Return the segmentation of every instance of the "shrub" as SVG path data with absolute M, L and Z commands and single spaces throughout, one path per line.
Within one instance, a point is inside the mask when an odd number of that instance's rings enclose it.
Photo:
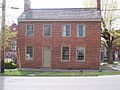
M 5 69 L 15 69 L 16 67 L 16 66 L 15 62 L 11 59 L 6 59 L 4 63 Z
M 104 62 L 108 62 L 109 60 L 108 61 L 105 57 Z

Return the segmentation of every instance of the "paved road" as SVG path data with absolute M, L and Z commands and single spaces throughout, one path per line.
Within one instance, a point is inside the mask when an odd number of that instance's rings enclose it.
M 114 76 L 106 76 L 90 77 L 6 77 L 0 76 L 0 90 L 120 90 L 120 76 L 118 75 Z

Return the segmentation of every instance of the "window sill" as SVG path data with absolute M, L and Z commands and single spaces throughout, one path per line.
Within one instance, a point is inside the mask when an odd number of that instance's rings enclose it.
M 69 62 L 71 60 L 60 60 L 64 62 Z
M 49 37 L 53 37 L 51 36 L 42 36 L 46 38 Z
M 33 61 L 33 58 L 27 58 L 24 60 L 29 61 Z
M 85 62 L 85 60 L 76 60 L 76 62 Z

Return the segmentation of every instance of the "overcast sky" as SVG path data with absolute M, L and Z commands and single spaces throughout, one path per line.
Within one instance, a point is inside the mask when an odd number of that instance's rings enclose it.
M 83 3 L 83 0 L 30 0 L 31 2 L 31 8 L 84 8 L 85 7 Z M 17 23 L 17 19 L 19 15 L 23 12 L 24 4 L 24 0 L 6 0 L 7 4 L 6 16 L 6 20 L 7 24 L 11 25 L 13 21 L 14 22 Z M 16 7 L 21 8 L 17 10 L 13 9 L 10 9 L 10 7 Z M 1 3 L 2 0 L 0 0 Z
M 83 0 L 30 0 L 31 2 L 31 8 L 80 8 L 84 7 L 83 2 Z M 6 0 L 7 4 L 7 8 L 6 13 L 7 11 L 6 17 L 7 15 L 6 19 L 7 17 L 7 24 L 11 24 L 13 22 L 17 22 L 17 17 L 23 12 L 24 4 L 24 0 Z M 18 10 L 10 9 L 10 7 L 17 7 L 21 9 Z M 0 0 L 1 1 L 3 0 Z

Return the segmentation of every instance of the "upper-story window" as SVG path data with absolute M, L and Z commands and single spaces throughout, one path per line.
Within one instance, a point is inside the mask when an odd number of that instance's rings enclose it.
M 44 36 L 48 36 L 47 37 L 51 36 L 52 32 L 52 25 L 50 24 L 44 24 L 43 31 Z
M 26 28 L 27 29 L 26 32 L 27 36 L 33 36 L 34 35 L 33 26 L 32 24 L 28 24 Z
M 71 25 L 69 24 L 65 24 L 63 25 L 62 36 L 67 37 L 71 36 Z
M 85 33 L 86 29 L 85 31 L 85 25 L 78 24 L 77 27 L 77 37 L 85 37 Z

